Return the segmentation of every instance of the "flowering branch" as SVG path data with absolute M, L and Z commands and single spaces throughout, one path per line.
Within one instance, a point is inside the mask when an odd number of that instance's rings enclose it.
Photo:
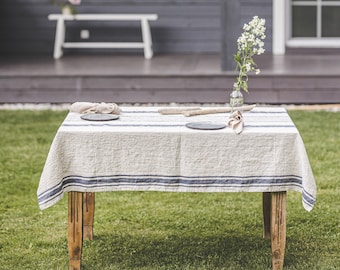
M 234 54 L 234 59 L 236 62 L 236 71 L 240 71 L 236 81 L 233 86 L 234 86 L 234 90 L 240 91 L 241 89 L 248 93 L 248 72 L 255 71 L 256 75 L 260 73 L 260 70 L 257 66 L 253 59 L 253 56 L 262 54 L 265 51 L 263 47 L 264 46 L 265 32 L 266 29 L 265 24 L 265 19 L 259 19 L 258 16 L 254 16 L 252 20 L 247 24 L 242 27 L 244 31 L 237 41 L 238 50 L 236 54 Z

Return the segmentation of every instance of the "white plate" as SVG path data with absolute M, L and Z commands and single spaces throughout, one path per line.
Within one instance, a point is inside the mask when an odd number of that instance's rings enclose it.
M 206 122 L 191 122 L 186 124 L 186 127 L 193 129 L 206 130 L 215 130 L 222 129 L 226 127 L 226 124 L 222 123 Z
M 119 119 L 119 115 L 107 114 L 86 114 L 81 116 L 81 119 L 91 121 L 108 121 L 115 120 Z

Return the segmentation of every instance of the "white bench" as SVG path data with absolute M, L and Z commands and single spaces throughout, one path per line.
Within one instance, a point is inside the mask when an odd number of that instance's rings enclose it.
M 49 20 L 57 20 L 55 39 L 54 52 L 54 58 L 59 59 L 63 54 L 63 48 L 144 48 L 144 57 L 147 59 L 151 59 L 153 55 L 152 44 L 152 40 L 150 27 L 149 22 L 151 20 L 158 20 L 158 14 L 82 14 L 72 15 L 54 14 L 50 14 L 48 17 Z M 65 21 L 141 21 L 142 42 L 65 42 L 65 38 L 66 26 Z

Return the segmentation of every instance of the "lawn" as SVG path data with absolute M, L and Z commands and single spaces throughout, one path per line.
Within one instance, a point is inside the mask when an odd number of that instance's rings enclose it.
M 95 241 L 84 241 L 83 260 L 83 269 L 218 269 L 271 269 L 270 243 L 262 237 L 261 193 L 172 193 L 150 192 L 112 192 L 96 194 Z M 12 111 L 0 110 L 0 265 L 0 269 L 68 269 L 68 260 L 66 232 L 67 228 L 67 197 L 52 207 L 40 212 L 37 202 L 36 192 L 41 172 L 51 143 L 58 127 L 67 113 L 66 111 Z M 285 261 L 285 269 L 340 269 L 340 187 L 340 112 L 325 112 L 289 111 L 304 140 L 316 180 L 318 189 L 317 203 L 312 212 L 304 211 L 301 202 L 301 194 L 294 192 L 288 192 L 287 213 L 287 239 Z

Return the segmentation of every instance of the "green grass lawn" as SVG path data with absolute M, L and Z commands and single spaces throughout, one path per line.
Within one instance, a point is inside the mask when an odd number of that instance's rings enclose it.
M 252 269 L 271 269 L 270 243 L 262 237 L 262 218 L 261 193 L 172 193 L 150 192 L 111 192 L 96 194 L 95 233 L 95 241 L 84 241 L 83 260 L 83 269 Z M 0 111 L 0 269 L 68 269 L 67 235 L 67 201 L 66 197 L 54 206 L 43 211 L 39 211 L 36 192 L 40 176 L 49 148 L 57 129 L 68 112 L 42 111 Z M 285 269 L 340 269 L 340 113 L 323 112 L 289 111 L 291 116 L 300 131 L 306 147 L 317 183 L 318 193 L 316 206 L 309 214 L 301 205 L 301 194 L 294 192 L 288 192 L 287 212 L 287 239 L 285 261 Z

